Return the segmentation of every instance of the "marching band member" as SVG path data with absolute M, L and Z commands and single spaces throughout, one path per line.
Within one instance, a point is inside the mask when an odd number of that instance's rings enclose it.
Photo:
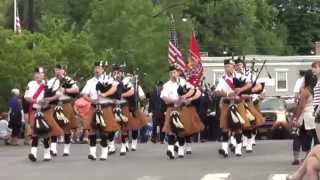
M 244 94 L 250 97 L 243 102 L 242 102 L 240 106 L 243 106 L 242 110 L 245 110 L 244 115 L 245 124 L 243 126 L 243 137 L 244 141 L 243 143 L 246 148 L 246 152 L 252 152 L 253 148 L 255 128 L 263 123 L 263 119 L 262 115 L 255 107 L 253 103 L 253 98 L 256 98 L 257 95 L 262 92 L 264 88 L 264 84 L 262 83 L 257 83 L 253 81 L 253 76 L 250 71 L 246 68 L 244 60 L 243 60 L 239 58 L 235 61 L 236 78 L 234 79 L 234 83 L 236 95 L 240 95 Z
M 220 103 L 220 127 L 222 130 L 222 138 L 221 148 L 218 152 L 225 157 L 229 157 L 228 149 L 229 131 L 234 134 L 236 142 L 235 152 L 236 156 L 241 156 L 242 154 L 241 150 L 242 146 L 242 139 L 241 128 L 244 123 L 243 114 L 240 114 L 239 110 L 237 105 L 239 100 L 236 99 L 236 94 L 242 91 L 240 89 L 236 90 L 234 86 L 235 75 L 234 68 L 234 63 L 232 59 L 226 59 L 224 62 L 224 67 L 225 73 L 221 79 L 220 79 L 215 92 L 218 96 L 222 96 Z
M 184 79 L 180 77 L 180 70 L 173 66 L 170 66 L 170 80 L 165 83 L 161 92 L 160 97 L 166 102 L 167 108 L 165 115 L 165 120 L 164 125 L 162 131 L 166 133 L 168 137 L 168 143 L 167 156 L 171 159 L 175 158 L 174 146 L 175 142 L 175 138 L 177 138 L 179 143 L 178 152 L 178 157 L 183 158 L 185 152 L 185 148 L 184 148 L 186 137 L 190 137 L 191 135 L 201 131 L 204 127 L 194 107 L 190 103 L 201 96 L 201 92 L 200 92 Z
M 89 80 L 87 82 L 81 93 L 83 97 L 92 103 L 92 107 L 88 116 L 83 118 L 84 129 L 89 130 L 89 152 L 88 159 L 96 160 L 96 146 L 97 134 L 99 134 L 101 139 L 100 146 L 101 144 L 101 153 L 100 160 L 106 160 L 108 156 L 108 144 L 107 140 L 108 138 L 108 134 L 114 134 L 114 132 L 118 131 L 120 127 L 116 121 L 113 114 L 114 100 L 109 97 L 116 93 L 118 84 L 113 78 L 105 73 L 104 68 L 108 65 L 104 62 L 100 61 L 95 63 L 95 76 Z
M 130 130 L 132 133 L 131 151 L 136 151 L 137 147 L 138 139 L 137 141 L 138 135 L 138 129 L 141 128 L 147 124 L 146 118 L 144 114 L 140 109 L 138 104 L 140 100 L 145 99 L 145 95 L 140 85 L 138 85 L 136 77 L 128 74 L 126 76 L 124 69 L 120 65 L 119 67 L 115 66 L 113 73 L 113 77 L 118 80 L 122 87 L 121 98 L 120 102 L 125 102 L 121 104 L 121 109 L 124 116 L 128 118 L 127 123 L 122 124 L 121 136 L 122 144 L 120 150 L 120 155 L 126 155 L 126 153 L 129 149 L 128 136 Z
M 78 128 L 79 124 L 76 119 L 76 115 L 73 109 L 73 99 L 77 96 L 79 92 L 79 88 L 74 80 L 66 74 L 66 69 L 61 64 L 57 64 L 54 70 L 55 76 L 48 81 L 48 85 L 51 89 L 52 93 L 57 95 L 55 101 L 52 102 L 54 111 L 54 117 L 57 122 L 64 131 L 64 145 L 63 156 L 69 156 L 70 152 L 71 136 L 71 131 Z M 50 151 L 53 156 L 57 156 L 57 136 L 51 136 L 51 144 Z
M 30 161 L 37 162 L 37 158 L 38 144 L 39 138 L 43 138 L 44 150 L 44 161 L 49 161 L 51 160 L 49 140 L 51 136 L 60 136 L 63 134 L 63 130 L 62 130 L 54 119 L 53 114 L 53 110 L 51 109 L 49 104 L 52 100 L 52 94 L 48 91 L 48 87 L 46 84 L 44 79 L 45 77 L 44 69 L 41 67 L 35 69 L 34 80 L 29 82 L 26 89 L 24 97 L 29 103 L 29 111 L 28 109 L 29 117 L 29 123 L 31 127 L 32 140 L 31 147 L 31 151 L 28 157 Z

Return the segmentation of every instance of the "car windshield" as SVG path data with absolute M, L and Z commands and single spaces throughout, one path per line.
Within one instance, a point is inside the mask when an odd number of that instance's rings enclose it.
M 275 110 L 279 111 L 280 109 L 280 111 L 285 110 L 285 105 L 283 101 L 279 99 L 266 99 L 262 101 L 261 105 L 261 109 L 264 110 Z

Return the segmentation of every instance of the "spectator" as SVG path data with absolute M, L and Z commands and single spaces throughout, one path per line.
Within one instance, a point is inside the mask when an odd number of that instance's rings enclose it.
M 5 113 L 1 113 L 3 114 L 0 114 L 0 139 L 4 140 L 4 141 L 6 145 L 10 145 L 9 141 L 11 133 L 11 129 L 8 126 L 8 121 L 6 117 Z
M 320 161 L 320 145 L 316 145 L 311 151 L 303 162 L 303 163 L 301 166 L 293 175 L 289 175 L 287 178 L 287 180 L 302 180 L 305 178 L 307 178 L 309 180 L 319 180 Z
M 304 80 L 304 76 L 306 72 L 305 70 L 300 70 L 299 73 L 299 77 L 296 81 L 293 91 L 295 95 L 295 97 L 294 102 L 297 103 L 298 101 L 300 89 L 303 87 Z
M 314 141 L 314 144 L 318 144 L 318 140 L 316 135 L 315 126 L 315 119 L 313 115 L 313 89 L 315 85 L 317 80 L 313 75 L 311 70 L 306 72 L 304 77 L 305 81 L 303 86 L 301 87 L 299 95 L 298 105 L 295 111 L 293 118 L 293 125 L 298 131 L 295 136 L 293 144 L 293 152 L 294 158 L 293 165 L 299 164 L 299 157 L 300 145 L 303 151 L 307 154 L 308 154 L 311 148 L 312 140 Z
M 9 104 L 9 128 L 13 130 L 12 131 L 10 143 L 12 145 L 18 145 L 18 137 L 20 133 L 22 125 L 22 105 L 21 101 L 19 97 L 20 93 L 19 89 L 13 89 L 11 90 L 12 96 L 9 101 L 8 106 Z
M 164 118 L 165 118 L 164 114 L 166 107 L 164 106 L 166 106 L 164 102 L 160 97 L 161 89 L 162 91 L 163 82 L 161 81 L 159 81 L 155 89 L 150 98 L 149 105 L 149 110 L 148 110 L 152 115 L 152 121 L 153 119 L 152 126 L 153 124 L 152 131 L 152 135 L 151 141 L 155 143 L 156 143 L 159 138 L 160 138 L 160 143 L 163 143 L 164 141 L 165 135 L 162 131 L 162 129 L 164 122 Z M 159 127 L 160 136 L 158 139 L 158 128 Z

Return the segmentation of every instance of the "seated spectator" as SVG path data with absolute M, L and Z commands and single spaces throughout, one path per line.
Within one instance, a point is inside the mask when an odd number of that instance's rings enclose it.
M 0 115 L 0 139 L 4 141 L 6 145 L 10 145 L 9 141 L 11 134 L 11 130 L 8 126 L 9 124 L 5 114 L 3 113 L 1 114 Z
M 287 180 L 302 180 L 306 178 L 306 179 L 311 180 L 319 180 L 320 162 L 320 145 L 316 145 L 311 151 L 303 162 L 303 163 L 300 167 L 293 175 L 289 175 L 287 178 Z
M 20 93 L 19 89 L 13 89 L 11 90 L 12 96 L 10 99 L 8 104 L 9 108 L 9 128 L 13 130 L 12 131 L 10 143 L 12 145 L 18 145 L 18 137 L 21 131 L 23 114 L 22 109 L 22 103 L 20 97 Z

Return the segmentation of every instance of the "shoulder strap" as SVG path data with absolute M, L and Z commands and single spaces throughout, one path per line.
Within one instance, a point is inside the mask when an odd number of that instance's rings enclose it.
M 229 79 L 227 79 L 224 75 L 223 78 L 227 84 L 231 89 L 235 89 L 234 88 L 233 82 Z

